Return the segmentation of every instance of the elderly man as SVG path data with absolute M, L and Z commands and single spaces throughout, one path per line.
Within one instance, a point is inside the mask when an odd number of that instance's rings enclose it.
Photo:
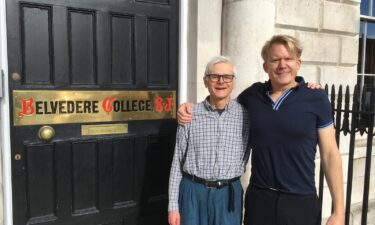
M 204 101 L 193 107 L 194 118 L 189 124 L 178 127 L 176 141 L 175 151 L 171 170 L 169 186 L 169 225 L 240 225 L 242 217 L 242 206 L 243 190 L 239 178 L 243 174 L 249 151 L 248 138 L 249 125 L 246 110 L 238 103 L 229 99 L 234 86 L 234 66 L 228 58 L 221 56 L 212 59 L 207 65 L 204 78 L 204 83 L 210 94 Z
M 302 48 L 300 42 L 295 38 L 285 35 L 273 36 L 263 47 L 262 56 L 264 61 L 263 68 L 270 78 L 267 82 L 254 84 L 239 95 L 238 100 L 248 111 L 251 125 L 252 171 L 249 186 L 246 193 L 245 202 L 245 225 L 316 225 L 319 220 L 320 210 L 315 185 L 315 157 L 317 144 L 319 145 L 321 161 L 333 201 L 334 210 L 326 225 L 344 225 L 343 183 L 341 159 L 336 142 L 329 100 L 323 90 L 310 90 L 301 77 L 296 77 L 301 65 Z M 183 107 L 179 111 L 179 120 L 184 122 L 192 116 L 185 115 Z

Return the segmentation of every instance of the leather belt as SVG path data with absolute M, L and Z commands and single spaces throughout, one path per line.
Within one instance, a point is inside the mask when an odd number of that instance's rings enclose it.
M 239 180 L 240 177 L 236 177 L 231 179 L 219 180 L 214 181 L 208 180 L 198 177 L 194 175 L 191 175 L 185 172 L 182 172 L 183 176 L 193 181 L 201 184 L 207 187 L 208 188 L 220 188 L 228 185 L 235 181 Z
M 212 181 L 208 180 L 192 175 L 189 174 L 185 172 L 182 172 L 183 176 L 188 179 L 194 182 L 200 183 L 201 184 L 208 188 L 214 188 L 218 189 L 227 186 L 229 186 L 228 191 L 229 189 L 229 195 L 228 210 L 229 212 L 233 212 L 235 207 L 234 204 L 235 206 L 234 200 L 235 202 L 235 194 L 233 184 L 233 182 L 237 181 L 241 177 L 236 177 L 231 179 L 221 180 Z

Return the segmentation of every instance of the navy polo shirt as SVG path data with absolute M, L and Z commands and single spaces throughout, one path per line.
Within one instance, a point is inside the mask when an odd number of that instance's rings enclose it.
M 252 172 L 249 184 L 262 188 L 267 188 L 276 189 L 286 193 L 301 194 L 315 194 L 315 157 L 318 138 L 317 134 L 318 130 L 333 125 L 330 103 L 326 94 L 323 90 L 312 90 L 307 87 L 302 77 L 297 77 L 298 86 L 288 90 L 274 103 L 269 94 L 271 91 L 270 81 L 263 83 L 255 83 L 240 94 L 238 100 L 247 110 L 250 116 L 252 157 Z

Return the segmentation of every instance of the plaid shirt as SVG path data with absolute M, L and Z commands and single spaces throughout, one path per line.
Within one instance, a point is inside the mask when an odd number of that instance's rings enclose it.
M 249 154 L 249 146 L 248 142 L 249 130 L 249 123 L 247 111 L 238 103 L 232 100 L 227 105 L 221 115 L 215 110 L 211 106 L 207 100 L 193 106 L 193 120 L 189 123 L 183 126 L 179 126 L 177 130 L 175 150 L 171 170 L 169 185 L 169 202 L 168 211 L 178 211 L 179 187 L 182 177 L 182 170 L 187 173 L 208 180 L 216 180 L 229 179 L 243 175 Z

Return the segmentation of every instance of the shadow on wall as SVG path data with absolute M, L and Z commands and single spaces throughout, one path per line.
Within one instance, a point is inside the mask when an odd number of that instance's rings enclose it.
M 357 204 L 352 206 L 351 216 L 351 220 L 349 223 L 349 225 L 359 225 L 361 224 L 362 210 L 362 203 Z M 369 204 L 367 218 L 367 225 L 375 225 L 375 199 L 369 201 Z

